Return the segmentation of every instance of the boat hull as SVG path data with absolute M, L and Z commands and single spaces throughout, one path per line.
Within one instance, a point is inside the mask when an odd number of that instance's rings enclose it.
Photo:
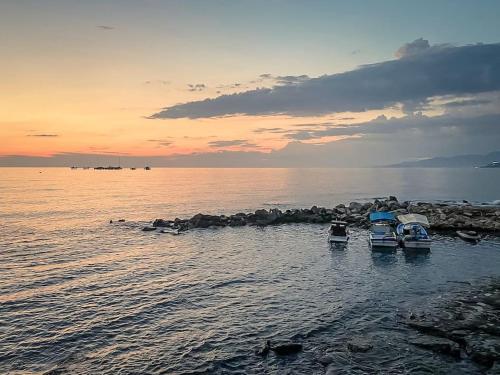
M 376 239 L 370 238 L 369 242 L 371 247 L 374 248 L 389 249 L 395 249 L 399 246 L 396 239 Z
M 334 243 L 345 244 L 348 242 L 349 238 L 348 236 L 329 236 L 328 240 L 330 243 Z
M 408 249 L 430 249 L 431 247 L 432 241 L 430 240 L 402 240 L 403 248 Z

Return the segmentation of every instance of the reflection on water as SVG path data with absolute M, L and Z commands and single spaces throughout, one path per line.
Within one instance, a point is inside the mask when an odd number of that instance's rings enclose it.
M 352 229 L 350 241 L 345 250 L 332 250 L 327 240 L 327 225 L 287 225 L 262 228 L 249 227 L 191 231 L 181 236 L 139 231 L 146 221 L 158 217 L 184 216 L 198 212 L 233 212 L 261 207 L 264 202 L 287 201 L 300 206 L 350 200 L 359 196 L 381 195 L 381 188 L 357 187 L 350 198 L 347 189 L 363 179 L 351 171 L 238 170 L 207 172 L 203 170 L 153 170 L 144 181 L 140 171 L 120 171 L 100 174 L 100 179 L 91 178 L 93 171 L 72 171 L 68 169 L 36 173 L 4 171 L 1 187 L 0 266 L 0 373 L 39 374 L 56 367 L 62 373 L 87 374 L 145 373 L 156 374 L 219 373 L 324 373 L 318 359 L 325 351 L 334 355 L 337 374 L 385 372 L 478 373 L 478 369 L 468 361 L 454 362 L 408 345 L 408 331 L 398 323 L 398 314 L 425 309 L 442 294 L 464 286 L 460 283 L 499 274 L 500 242 L 492 237 L 473 247 L 456 238 L 435 236 L 431 253 L 412 257 L 399 250 L 396 254 L 374 253 L 368 247 L 368 231 Z M 256 357 L 253 352 L 266 340 L 293 339 L 304 342 L 304 352 L 290 358 Z M 373 340 L 373 352 L 352 354 L 345 351 L 346 341 L 356 334 Z M 109 224 L 109 219 L 125 218 L 126 222 Z M 260 182 L 250 182 L 259 174 Z M 307 184 L 298 176 L 308 176 Z M 325 188 L 311 186 L 324 183 Z

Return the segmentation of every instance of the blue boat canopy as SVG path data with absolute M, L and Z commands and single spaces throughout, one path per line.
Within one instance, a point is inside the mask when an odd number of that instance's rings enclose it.
M 395 215 L 389 212 L 373 212 L 371 213 L 370 214 L 370 220 L 371 222 L 382 221 L 395 221 Z

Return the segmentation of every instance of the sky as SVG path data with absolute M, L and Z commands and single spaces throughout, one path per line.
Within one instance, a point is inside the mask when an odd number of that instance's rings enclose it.
M 374 166 L 438 156 L 500 151 L 500 1 L 361 1 L 229 0 L 225 1 L 111 0 L 0 0 L 0 166 L 51 166 L 117 164 L 167 166 L 261 167 L 292 166 Z

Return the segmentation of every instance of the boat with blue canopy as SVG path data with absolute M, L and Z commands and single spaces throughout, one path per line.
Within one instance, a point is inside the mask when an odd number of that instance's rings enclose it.
M 390 222 L 394 222 L 396 219 L 393 213 L 389 212 L 385 212 L 379 211 L 381 212 L 374 212 L 370 213 L 370 220 L 372 223 L 377 222 L 385 222 L 383 221 Z
M 393 213 L 389 212 L 372 212 L 370 215 L 370 220 L 372 224 L 370 231 L 369 240 L 370 245 L 373 250 L 381 249 L 393 251 L 397 248 L 398 244 L 397 237 L 393 227 L 393 223 L 395 222 L 395 217 Z

